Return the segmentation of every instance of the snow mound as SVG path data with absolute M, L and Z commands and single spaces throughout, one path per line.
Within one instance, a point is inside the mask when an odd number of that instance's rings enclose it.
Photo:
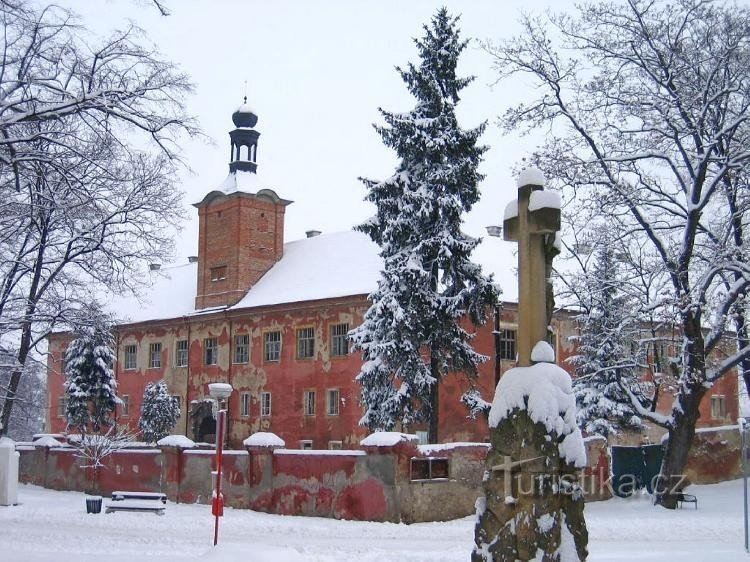
M 526 185 L 535 185 L 544 186 L 546 182 L 546 179 L 542 171 L 535 167 L 530 167 L 521 171 L 517 179 L 517 187 L 522 187 Z
M 528 207 L 529 211 L 534 211 L 543 208 L 561 209 L 561 198 L 559 193 L 554 191 L 535 191 L 531 193 Z
M 15 448 L 15 442 L 11 439 L 7 437 L 1 437 L 0 440 L 0 448 L 16 449 Z
M 376 446 L 385 447 L 394 446 L 403 441 L 418 441 L 418 436 L 411 434 L 406 434 L 398 432 L 374 432 L 359 443 L 363 446 Z
M 547 341 L 539 341 L 534 346 L 531 353 L 531 361 L 538 363 L 542 362 L 551 363 L 555 363 L 555 355 L 552 347 Z
M 518 216 L 518 202 L 516 198 L 506 205 L 503 216 L 504 220 L 507 220 Z
M 279 447 L 285 447 L 285 442 L 280 437 L 273 433 L 269 432 L 258 432 L 251 435 L 242 442 L 245 447 L 252 446 Z
M 169 435 L 157 441 L 157 445 L 161 446 L 170 447 L 177 447 L 185 449 L 195 447 L 195 442 L 183 435 Z
M 233 390 L 232 385 L 227 383 L 211 383 L 208 385 L 210 394 L 219 394 L 229 396 Z
M 64 445 L 59 441 L 50 435 L 46 435 L 33 442 L 33 447 L 45 447 L 49 448 L 56 447 L 60 447 Z
M 586 466 L 586 454 L 581 433 L 576 424 L 576 405 L 569 374 L 558 366 L 547 362 L 543 362 L 527 367 L 518 367 L 508 370 L 503 376 L 498 384 L 489 415 L 489 427 L 496 427 L 516 409 L 526 410 L 532 421 L 543 424 L 548 432 L 564 439 L 559 446 L 560 455 L 567 462 L 577 467 Z

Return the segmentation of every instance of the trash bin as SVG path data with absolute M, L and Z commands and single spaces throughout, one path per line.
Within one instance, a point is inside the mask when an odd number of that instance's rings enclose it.
M 97 514 L 101 512 L 103 498 L 100 496 L 95 497 L 86 497 L 86 505 L 87 513 L 91 514 L 92 513 Z

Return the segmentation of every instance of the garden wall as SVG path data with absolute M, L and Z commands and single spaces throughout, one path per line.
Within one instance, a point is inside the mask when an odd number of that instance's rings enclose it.
M 223 490 L 227 506 L 288 515 L 303 515 L 355 520 L 421 522 L 452 519 L 473 513 L 475 500 L 480 495 L 488 445 L 483 443 L 456 443 L 440 445 L 417 446 L 415 436 L 397 434 L 375 434 L 364 441 L 360 450 L 289 450 L 279 446 L 247 446 L 246 450 L 225 450 L 223 465 Z M 209 503 L 212 495 L 211 471 L 214 465 L 214 450 L 169 445 L 153 449 L 127 449 L 116 452 L 105 460 L 105 467 L 95 472 L 81 469 L 71 446 L 50 447 L 19 444 L 21 481 L 59 490 L 79 490 L 107 495 L 116 490 L 164 491 L 172 501 Z M 600 492 L 609 475 L 605 440 L 586 441 L 590 465 L 582 472 L 593 482 L 584 485 L 590 500 L 611 497 Z

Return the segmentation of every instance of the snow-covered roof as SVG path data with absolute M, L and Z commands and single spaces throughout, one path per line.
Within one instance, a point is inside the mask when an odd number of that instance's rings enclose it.
M 382 265 L 378 247 L 364 234 L 352 230 L 300 239 L 285 244 L 283 256 L 248 292 L 231 310 L 331 298 L 369 294 L 376 289 Z M 107 308 L 117 316 L 120 322 L 129 323 L 174 318 L 221 310 L 225 307 L 195 310 L 195 301 L 197 282 L 197 263 L 165 268 L 152 272 L 152 285 L 139 299 L 108 296 Z M 515 244 L 504 242 L 497 238 L 487 237 L 474 251 L 471 258 L 481 265 L 486 273 L 495 273 L 495 281 L 502 289 L 502 300 L 513 302 L 517 300 L 516 260 L 514 253 Z
M 264 180 L 255 172 L 240 170 L 234 172 L 230 172 L 224 180 L 217 188 L 227 194 L 239 191 L 243 192 L 252 193 L 260 191 L 264 186 Z

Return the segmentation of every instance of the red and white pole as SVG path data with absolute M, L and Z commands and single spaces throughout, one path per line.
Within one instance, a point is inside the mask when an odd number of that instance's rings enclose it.
M 216 473 L 215 487 L 212 502 L 212 513 L 215 517 L 214 541 L 213 543 L 216 547 L 218 540 L 219 517 L 223 516 L 223 496 L 221 491 L 222 473 L 223 445 L 225 437 L 226 421 L 226 417 L 227 411 L 223 409 L 218 411 L 217 418 L 216 449 L 216 457 L 215 461 Z

